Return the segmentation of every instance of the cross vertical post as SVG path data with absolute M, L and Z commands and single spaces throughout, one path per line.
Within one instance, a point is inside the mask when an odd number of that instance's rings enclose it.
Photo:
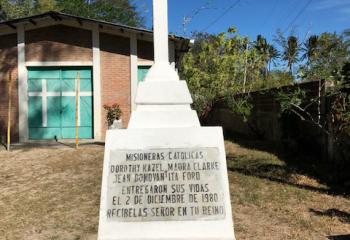
M 169 54 L 168 31 L 168 5 L 167 0 L 153 0 L 153 20 L 154 42 L 154 59 L 155 63 L 159 62 L 163 62 L 168 63 L 169 61 Z
M 172 68 L 169 62 L 169 51 L 168 28 L 168 0 L 153 0 L 153 31 L 154 53 L 154 64 L 149 71 L 145 78 L 145 82 L 163 81 L 179 81 L 179 77 L 177 73 L 174 68 Z
M 191 109 L 190 105 L 193 101 L 185 80 L 181 80 L 176 70 L 170 65 L 169 58 L 168 12 L 168 0 L 153 0 L 153 30 L 154 52 L 154 63 L 148 72 L 144 81 L 139 83 L 135 99 L 136 109 L 132 114 L 127 128 L 157 128 L 180 127 L 200 127 L 200 123 L 196 112 Z

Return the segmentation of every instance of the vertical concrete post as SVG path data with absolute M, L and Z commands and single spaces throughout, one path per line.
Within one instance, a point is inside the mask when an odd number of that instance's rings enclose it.
M 17 39 L 18 61 L 18 84 L 19 118 L 19 141 L 24 142 L 28 140 L 29 131 L 28 128 L 28 90 L 27 75 L 27 71 L 25 63 L 25 34 L 24 27 L 22 24 L 17 26 Z
M 131 81 L 131 110 L 134 111 L 136 107 L 135 100 L 137 87 L 138 77 L 138 67 L 137 63 L 138 59 L 137 52 L 137 37 L 135 33 L 131 33 L 130 38 L 130 61 Z
M 153 25 L 154 33 L 153 37 L 154 43 L 154 59 L 155 63 L 151 68 L 145 78 L 145 82 L 150 81 L 179 81 L 179 77 L 177 73 L 174 68 L 170 66 L 169 59 L 169 52 L 168 29 L 168 5 L 167 0 L 153 0 Z
M 166 0 L 153 0 L 153 19 L 154 41 L 154 59 L 155 63 L 160 62 L 170 63 L 169 62 L 169 54 L 168 31 L 168 4 Z
M 100 58 L 100 45 L 99 32 L 99 28 L 98 24 L 94 24 L 92 27 L 92 31 L 93 63 L 93 107 L 94 117 L 93 115 L 94 121 L 94 139 L 99 140 L 101 140 L 101 114 L 102 114 L 101 110 L 102 106 L 101 99 L 101 81 Z

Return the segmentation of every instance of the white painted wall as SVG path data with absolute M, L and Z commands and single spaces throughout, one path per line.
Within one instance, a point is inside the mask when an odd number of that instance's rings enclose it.
M 29 131 L 28 128 L 28 100 L 27 91 L 28 87 L 27 78 L 28 78 L 27 73 L 27 69 L 25 63 L 25 34 L 24 25 L 17 25 L 17 38 L 18 60 L 18 84 L 19 118 L 19 138 L 20 142 L 24 142 L 28 140 Z
M 131 33 L 130 36 L 130 61 L 131 81 L 131 94 L 130 98 L 131 102 L 131 111 L 134 111 L 136 108 L 135 100 L 137 88 L 138 76 L 138 65 L 137 46 L 137 36 L 135 33 Z
M 102 131 L 101 124 L 102 126 L 101 114 L 102 114 L 101 110 L 102 106 L 101 93 L 101 80 L 100 57 L 100 47 L 99 30 L 99 26 L 98 24 L 94 24 L 92 28 L 92 34 L 93 56 L 93 104 L 94 132 L 94 139 L 99 140 L 101 140 L 102 136 L 101 131 Z
M 94 62 L 90 61 L 44 61 L 46 62 L 38 61 L 29 61 L 24 64 L 28 67 L 56 67 L 75 66 L 92 66 Z

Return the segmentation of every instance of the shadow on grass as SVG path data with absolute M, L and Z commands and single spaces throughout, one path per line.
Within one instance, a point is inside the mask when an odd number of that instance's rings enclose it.
M 103 146 L 106 144 L 103 142 L 82 142 L 81 144 L 80 142 L 78 146 L 89 146 L 96 145 Z M 57 141 L 57 143 L 63 146 L 69 147 L 71 148 L 75 148 L 76 146 L 75 142 L 67 142 Z
M 331 236 L 326 237 L 330 240 L 350 240 L 350 234 L 349 235 L 345 235 Z
M 239 155 L 233 153 L 227 155 L 228 169 L 246 175 L 258 177 L 280 183 L 285 184 L 312 191 L 334 195 L 350 196 L 350 188 L 343 184 L 350 180 L 349 175 L 350 171 L 346 168 L 341 169 L 329 163 L 319 160 L 319 158 L 303 153 L 289 154 L 277 143 L 246 138 L 239 136 L 231 137 L 229 138 L 225 138 L 245 148 L 252 150 L 257 150 L 272 154 L 279 160 L 277 161 L 272 161 L 256 156 L 250 156 L 250 157 Z M 316 184 L 303 181 L 299 181 L 294 177 L 298 176 L 306 176 L 318 181 Z
M 350 223 L 350 213 L 336 209 L 334 208 L 323 211 L 321 211 L 310 208 L 309 211 L 314 214 L 318 216 L 322 216 L 335 217 L 339 219 L 339 221 L 343 222 L 344 223 Z
M 316 187 L 304 184 L 301 184 L 293 183 L 290 179 L 288 172 L 285 172 L 284 177 L 280 174 L 273 172 L 277 169 L 282 170 L 286 170 L 285 167 L 281 166 L 271 165 L 265 165 L 261 167 L 251 168 L 249 169 L 240 167 L 228 166 L 228 170 L 231 171 L 246 175 L 247 176 L 252 176 L 273 181 L 278 183 L 285 184 L 303 189 L 305 189 L 311 191 L 328 194 L 342 195 L 346 195 L 345 193 L 337 192 L 331 192 L 329 189 L 325 188 Z M 226 160 L 231 161 L 235 159 L 230 156 L 228 156 Z
M 44 148 L 64 148 L 66 147 L 75 149 L 75 142 L 67 141 L 58 141 L 50 140 L 44 141 L 46 140 L 40 141 L 42 140 L 38 141 L 35 141 L 11 145 L 11 150 L 22 150 L 20 151 L 25 152 L 32 151 L 33 149 Z M 81 142 L 80 141 L 79 146 L 104 146 L 105 144 L 104 142 L 100 142 L 88 141 L 86 142 Z

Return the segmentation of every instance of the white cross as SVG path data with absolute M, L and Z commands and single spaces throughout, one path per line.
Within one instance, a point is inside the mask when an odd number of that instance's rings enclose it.
M 38 97 L 38 96 L 42 97 L 42 127 L 47 127 L 47 97 L 50 97 L 61 96 L 61 92 L 49 92 L 48 93 L 46 84 L 47 80 L 46 79 L 42 79 L 42 91 L 40 92 L 29 92 L 29 96 Z M 80 126 L 80 96 L 92 96 L 92 95 L 91 91 L 85 91 L 83 92 L 79 92 L 78 105 L 78 126 Z M 62 96 L 73 97 L 77 96 L 75 91 L 76 91 L 77 81 L 75 81 L 75 90 L 74 92 L 62 92 Z
M 162 62 L 169 63 L 169 56 L 168 33 L 168 1 L 166 0 L 153 0 L 153 17 L 154 39 L 154 59 L 155 63 Z

